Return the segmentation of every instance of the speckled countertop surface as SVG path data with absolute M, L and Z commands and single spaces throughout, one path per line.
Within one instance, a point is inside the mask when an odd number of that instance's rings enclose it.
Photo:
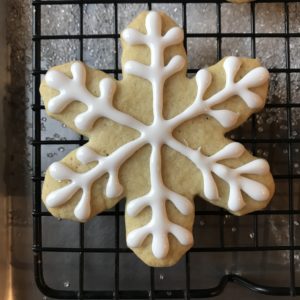
M 30 105 L 32 92 L 31 79 L 31 24 L 32 20 L 31 1 L 27 0 L 7 1 L 6 8 L 6 33 L 7 47 L 1 47 L 0 54 L 1 74 L 5 74 L 0 82 L 1 135 L 0 156 L 5 185 L 1 186 L 0 200 L 4 199 L 5 207 L 0 206 L 0 212 L 7 211 L 5 215 L 10 233 L 11 273 L 13 289 L 13 299 L 31 300 L 46 299 L 35 287 L 32 268 L 32 237 L 31 204 L 32 198 L 31 175 L 31 145 L 30 147 L 32 121 Z M 257 278 L 267 285 L 275 284 L 288 285 L 288 252 L 283 252 L 277 255 L 257 253 L 254 260 L 250 254 L 237 255 L 230 253 L 211 256 L 206 254 L 201 257 L 194 257 L 200 267 L 195 268 L 195 274 L 202 278 L 199 288 L 214 286 L 224 271 L 244 274 L 253 279 Z M 42 34 L 79 34 L 79 13 L 77 5 L 44 5 L 42 9 Z M 78 58 L 78 42 L 74 39 L 68 40 L 44 40 L 41 47 L 42 55 L 41 68 L 46 69 L 54 65 Z M 50 257 L 45 257 L 46 266 L 55 266 L 57 271 L 46 270 L 46 278 L 50 285 L 60 289 L 76 288 L 76 261 L 70 257 Z M 258 137 L 286 137 L 288 132 L 286 110 L 279 107 L 266 109 L 256 117 L 257 133 Z M 84 6 L 84 29 L 86 34 L 109 33 L 113 31 L 113 11 L 112 6 L 104 4 Z M 285 31 L 283 4 L 260 4 L 256 6 L 256 32 L 267 32 L 280 33 Z M 187 6 L 188 19 L 187 28 L 188 32 L 213 32 L 217 31 L 215 8 L 212 4 L 192 4 Z M 285 41 L 281 38 L 257 38 L 256 43 L 257 55 L 268 68 L 284 68 L 286 59 L 285 54 Z M 114 56 L 110 54 L 113 47 L 113 40 L 100 41 L 87 38 L 84 42 L 84 60 L 93 67 L 105 69 L 114 67 Z M 250 21 L 250 5 L 241 5 L 223 4 L 222 9 L 222 32 L 251 32 Z M 190 68 L 200 68 L 217 62 L 215 38 L 202 39 L 194 38 L 187 41 Z M 44 226 L 48 230 L 44 236 L 44 244 L 69 242 L 76 243 L 73 223 L 64 221 L 57 222 L 53 219 L 45 221 Z M 267 219 L 262 219 L 260 224 L 264 231 L 262 236 L 270 243 L 285 243 L 288 239 L 287 216 L 274 216 Z M 268 159 L 273 166 L 273 172 L 278 175 L 286 170 L 288 151 L 285 144 L 268 146 L 262 143 L 257 150 L 257 154 Z M 43 113 L 41 119 L 42 139 L 50 140 L 78 138 L 62 124 L 50 119 Z M 251 243 L 254 234 L 247 228 L 247 217 L 237 224 L 236 220 L 228 217 L 224 225 L 228 243 L 234 243 L 243 234 L 242 243 Z M 222 44 L 223 55 L 251 56 L 251 38 L 225 38 Z M 286 103 L 286 82 L 284 73 L 272 74 L 269 103 Z M 61 158 L 73 148 L 69 145 L 59 146 L 54 145 L 42 148 L 42 172 L 53 161 Z M 172 272 L 163 269 L 156 272 L 156 284 L 161 288 L 183 285 L 179 278 L 171 274 L 181 271 L 180 263 Z M 232 299 L 233 294 L 243 299 L 271 299 L 271 297 L 256 295 L 235 285 L 229 285 L 223 294 L 215 299 Z M 147 8 L 142 4 L 128 4 L 119 9 L 119 30 L 121 30 L 137 12 Z M 285 209 L 287 204 L 287 183 L 280 181 L 271 207 Z M 300 69 L 300 38 L 290 38 L 291 67 Z M 300 4 L 290 4 L 290 32 L 300 32 Z M 155 4 L 152 8 L 167 11 L 180 25 L 182 12 L 180 4 Z M 291 101 L 300 103 L 300 73 L 292 73 L 291 78 Z M 210 220 L 205 218 L 195 225 L 203 229 L 202 243 L 214 244 L 213 238 L 209 237 L 211 227 Z M 295 109 L 291 112 L 292 135 L 299 138 L 300 132 L 300 111 Z M 97 238 L 104 243 L 112 233 L 108 224 L 99 224 L 93 221 L 87 226 L 91 231 L 101 225 L 104 229 L 103 235 Z M 251 125 L 251 121 L 231 134 L 231 138 L 248 136 Z M 292 150 L 295 155 L 293 168 L 296 174 L 300 174 L 299 144 L 295 144 Z M 101 269 L 101 262 L 92 259 L 86 270 L 90 275 L 92 289 L 97 276 L 90 265 L 94 263 Z M 111 285 L 109 271 L 102 280 L 103 288 L 109 288 Z M 295 182 L 295 199 L 299 199 L 299 181 Z M 71 267 L 67 270 L 59 265 L 65 258 Z M 295 256 L 296 269 L 299 270 L 299 252 Z M 86 234 L 87 242 L 95 243 L 93 236 Z M 272 270 L 264 271 L 267 262 Z M 0 9 L 0 20 L 4 20 L 2 15 L 5 11 Z M 63 241 L 64 234 L 68 235 L 69 241 Z M 120 280 L 120 284 L 125 281 L 126 273 Z M 299 201 L 295 201 L 295 208 L 299 208 Z M 119 268 L 126 268 L 127 260 Z M 207 262 L 211 261 L 211 268 L 207 268 Z M 143 279 L 143 267 L 139 267 Z M 297 283 L 300 284 L 300 278 L 296 277 Z M 53 232 L 58 232 L 57 236 L 53 237 Z

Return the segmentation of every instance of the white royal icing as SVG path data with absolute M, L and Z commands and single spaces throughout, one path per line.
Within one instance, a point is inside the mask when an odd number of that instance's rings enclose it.
M 78 149 L 76 153 L 77 159 L 83 164 L 97 162 L 96 166 L 83 173 L 75 172 L 62 163 L 56 162 L 49 167 L 50 175 L 57 180 L 69 180 L 70 183 L 48 195 L 45 202 L 48 207 L 56 207 L 65 203 L 78 191 L 83 192 L 74 212 L 76 218 L 82 222 L 90 217 L 90 197 L 92 184 L 106 173 L 110 174 L 105 193 L 108 198 L 119 197 L 123 192 L 123 188 L 118 178 L 119 169 L 134 153 L 146 144 L 150 144 L 152 148 L 150 160 L 150 175 L 151 189 L 146 195 L 129 201 L 126 208 L 127 215 L 135 218 L 146 206 L 152 209 L 152 217 L 149 223 L 130 232 L 127 237 L 127 243 L 130 248 L 140 247 L 147 236 L 152 234 L 152 253 L 158 260 L 167 256 L 169 249 L 169 232 L 183 245 L 191 245 L 193 241 L 192 233 L 185 228 L 170 221 L 165 203 L 170 200 L 180 213 L 187 216 L 195 212 L 192 201 L 166 187 L 162 177 L 161 149 L 163 145 L 167 145 L 192 161 L 202 174 L 204 185 L 204 196 L 211 201 L 219 198 L 218 189 L 212 174 L 216 175 L 229 184 L 228 208 L 232 211 L 238 211 L 246 205 L 243 199 L 242 191 L 257 201 L 266 201 L 270 195 L 269 190 L 260 183 L 242 175 L 251 174 L 263 175 L 269 173 L 269 166 L 263 159 L 257 159 L 234 169 L 220 163 L 223 159 L 239 158 L 246 150 L 240 143 L 232 142 L 211 156 L 204 155 L 200 149 L 195 150 L 184 145 L 172 136 L 173 130 L 185 121 L 204 114 L 214 117 L 224 128 L 229 128 L 237 124 L 238 114 L 225 109 L 213 110 L 213 107 L 224 102 L 234 95 L 240 96 L 249 108 L 257 108 L 263 105 L 263 100 L 255 93 L 249 90 L 266 82 L 269 76 L 265 68 L 259 67 L 252 70 L 236 83 L 235 77 L 241 66 L 241 60 L 235 57 L 226 58 L 223 65 L 226 76 L 226 83 L 223 89 L 205 100 L 204 95 L 211 83 L 212 77 L 208 70 L 199 70 L 195 78 L 197 85 L 197 94 L 193 103 L 181 113 L 167 121 L 163 116 L 163 94 L 165 81 L 185 66 L 185 59 L 179 55 L 174 56 L 165 66 L 164 51 L 168 46 L 180 44 L 184 38 L 181 28 L 173 27 L 162 37 L 161 32 L 162 27 L 160 14 L 152 11 L 147 14 L 146 21 L 147 34 L 143 34 L 134 29 L 125 29 L 121 37 L 131 46 L 142 44 L 147 45 L 151 52 L 151 65 L 145 65 L 136 61 L 128 61 L 123 68 L 125 73 L 146 79 L 151 83 L 153 95 L 153 124 L 146 125 L 113 107 L 113 99 L 116 88 L 116 82 L 109 78 L 101 79 L 100 84 L 100 96 L 96 97 L 90 93 L 86 87 L 86 77 L 84 64 L 77 62 L 73 63 L 71 69 L 73 79 L 58 71 L 50 70 L 46 76 L 46 84 L 61 93 L 49 101 L 48 110 L 53 113 L 61 113 L 70 102 L 79 101 L 87 106 L 87 110 L 76 117 L 74 121 L 76 127 L 81 131 L 89 130 L 98 118 L 105 117 L 140 132 L 140 137 L 123 145 L 108 156 L 101 156 L 85 145 Z

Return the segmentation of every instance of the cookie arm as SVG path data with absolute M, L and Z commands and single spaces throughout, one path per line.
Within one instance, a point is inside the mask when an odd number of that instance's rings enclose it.
M 73 197 L 76 192 L 81 191 L 81 197 L 74 209 L 74 215 L 76 219 L 82 222 L 86 221 L 91 215 L 91 197 L 93 184 L 106 173 L 108 174 L 108 178 L 105 189 L 105 196 L 108 198 L 116 198 L 121 196 L 123 192 L 123 187 L 119 181 L 118 176 L 119 170 L 123 163 L 142 147 L 145 145 L 145 140 L 141 137 L 140 137 L 122 146 L 108 156 L 103 156 L 99 155 L 86 145 L 76 150 L 76 160 L 86 167 L 89 163 L 96 162 L 95 166 L 86 170 L 85 172 L 76 172 L 66 164 L 61 162 L 54 162 L 49 168 L 47 176 L 49 175 L 58 182 L 65 181 L 65 185 L 57 189 L 50 190 L 48 194 L 44 196 L 44 202 L 48 208 L 56 208 L 66 203 Z
M 52 69 L 48 71 L 45 77 L 45 80 L 41 87 L 42 96 L 46 96 L 45 105 L 48 113 L 60 120 L 60 114 L 65 113 L 65 111 L 70 104 L 74 102 L 80 102 L 86 106 L 86 110 L 76 115 L 72 124 L 67 124 L 76 131 L 83 134 L 91 130 L 95 122 L 102 117 L 108 118 L 122 125 L 138 130 L 144 128 L 144 125 L 133 117 L 118 110 L 113 105 L 113 99 L 117 86 L 116 81 L 111 78 L 104 78 L 99 81 L 100 96 L 94 96 L 88 89 L 86 85 L 87 78 L 85 65 L 79 61 L 71 64 L 70 70 L 71 68 L 72 79 L 62 72 L 56 69 Z M 49 98 L 46 90 L 45 89 L 45 85 L 49 88 L 53 89 L 59 92 L 59 94 Z
M 249 197 L 255 201 L 261 202 L 265 202 L 270 199 L 271 193 L 265 185 L 256 180 L 245 177 L 245 175 L 256 175 L 263 176 L 270 173 L 269 165 L 264 159 L 255 159 L 237 168 L 230 168 L 221 162 L 226 159 L 235 159 L 240 157 L 246 150 L 242 145 L 236 142 L 233 142 L 225 146 L 213 155 L 209 156 L 202 154 L 200 149 L 194 150 L 186 146 L 175 139 L 171 139 L 167 145 L 192 161 L 202 174 L 205 198 L 213 202 L 219 198 L 218 186 L 212 174 L 216 175 L 227 183 L 229 188 L 229 193 L 227 201 L 227 208 L 235 214 L 246 206 L 242 193 L 243 190 Z
M 252 91 L 251 89 L 257 87 L 264 85 L 269 80 L 269 73 L 264 67 L 256 67 L 239 80 L 235 81 L 236 76 L 241 67 L 242 63 L 241 59 L 234 57 L 227 57 L 223 63 L 223 67 L 225 74 L 225 86 L 218 92 L 205 100 L 205 95 L 212 82 L 212 76 L 208 69 L 200 70 L 195 77 L 197 85 L 197 93 L 194 101 L 192 105 L 169 121 L 172 127 L 175 128 L 186 121 L 195 117 L 205 114 L 210 116 L 219 122 L 222 127 L 227 128 L 231 128 L 237 124 L 239 116 L 239 113 L 226 109 L 214 109 L 215 106 L 222 104 L 234 96 L 239 96 L 241 100 L 246 104 L 249 109 L 254 111 L 264 106 L 264 100 L 259 94 Z

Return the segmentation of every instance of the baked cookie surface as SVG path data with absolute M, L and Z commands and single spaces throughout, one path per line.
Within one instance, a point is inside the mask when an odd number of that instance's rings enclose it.
M 225 133 L 239 126 L 253 113 L 263 108 L 267 92 L 269 75 L 266 69 L 261 67 L 257 60 L 232 57 L 225 58 L 214 66 L 198 71 L 193 79 L 186 78 L 187 60 L 183 44 L 183 31 L 165 14 L 151 11 L 141 13 L 121 34 L 123 51 L 122 58 L 123 80 L 117 81 L 101 71 L 92 69 L 77 61 L 55 67 L 48 71 L 40 89 L 48 114 L 89 139 L 86 144 L 68 154 L 62 161 L 54 163 L 47 170 L 43 187 L 42 198 L 49 211 L 56 217 L 84 222 L 101 212 L 116 205 L 122 198 L 126 197 L 125 215 L 127 244 L 146 264 L 153 266 L 171 266 L 193 245 L 194 196 L 199 195 L 204 199 L 237 215 L 241 215 L 266 207 L 274 192 L 274 183 L 266 161 L 252 156 L 243 146 L 224 137 Z

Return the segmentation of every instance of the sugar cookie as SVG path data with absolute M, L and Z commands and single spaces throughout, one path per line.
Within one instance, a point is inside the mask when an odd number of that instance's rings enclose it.
M 72 62 L 49 69 L 40 88 L 47 112 L 50 116 L 65 123 L 68 127 L 90 139 L 86 144 L 68 154 L 62 161 L 53 163 L 47 170 L 43 187 L 42 199 L 53 216 L 84 222 L 105 210 L 114 207 L 122 198 L 127 197 L 125 214 L 127 245 L 147 264 L 153 266 L 171 266 L 193 245 L 194 196 L 199 195 L 214 205 L 224 208 L 236 215 L 241 215 L 264 208 L 269 202 L 274 192 L 274 184 L 267 161 L 253 156 L 240 144 L 224 137 L 225 133 L 241 125 L 253 113 L 263 108 L 268 88 L 269 72 L 254 59 L 227 57 L 215 65 L 198 71 L 193 79 L 186 78 L 187 60 L 183 42 L 183 32 L 166 14 L 150 11 L 139 14 L 121 34 L 123 51 L 122 59 L 123 79 L 118 81 L 103 72 L 89 68 L 81 62 Z

